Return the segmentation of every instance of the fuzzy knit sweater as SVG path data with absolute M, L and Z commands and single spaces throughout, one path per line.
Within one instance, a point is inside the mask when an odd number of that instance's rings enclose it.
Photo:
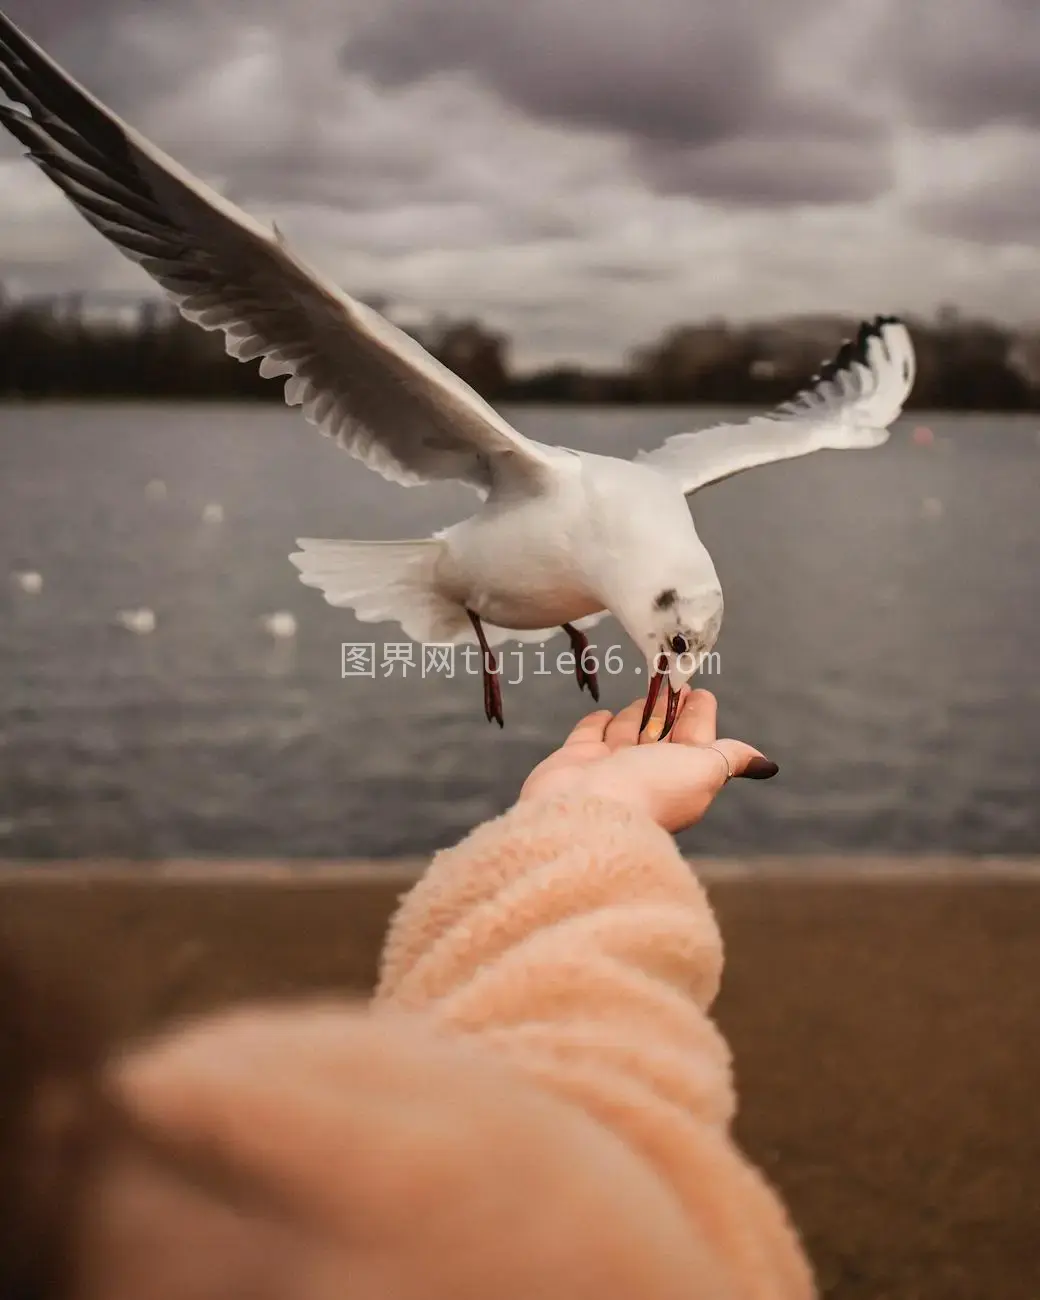
M 809 1265 L 777 1195 L 737 1148 L 729 1132 L 735 1101 L 728 1047 L 708 1014 L 723 971 L 722 943 L 707 897 L 667 833 L 625 806 L 591 798 L 523 802 L 438 855 L 398 909 L 385 945 L 379 984 L 372 1002 L 251 1008 L 213 1016 L 139 1049 L 118 1064 L 119 1085 L 136 1114 L 160 1131 L 219 1150 L 239 1167 L 278 1185 L 295 1221 L 319 1246 L 305 1284 L 298 1254 L 287 1275 L 291 1295 L 373 1300 L 807 1300 L 815 1294 Z M 279 1294 L 272 1262 L 256 1294 Z

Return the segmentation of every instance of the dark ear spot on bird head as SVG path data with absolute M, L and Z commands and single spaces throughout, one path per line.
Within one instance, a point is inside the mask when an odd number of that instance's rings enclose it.
M 666 589 L 659 593 L 654 601 L 654 608 L 661 611 L 672 608 L 678 600 L 678 594 L 676 589 Z

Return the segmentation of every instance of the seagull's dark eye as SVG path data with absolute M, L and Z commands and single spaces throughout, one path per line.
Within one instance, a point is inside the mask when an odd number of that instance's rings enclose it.
M 682 634 L 676 634 L 670 640 L 669 644 L 674 653 L 681 656 L 687 654 L 690 648 L 687 640 Z

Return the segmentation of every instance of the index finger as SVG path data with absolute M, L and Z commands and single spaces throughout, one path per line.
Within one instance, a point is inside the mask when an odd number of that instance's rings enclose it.
M 582 718 L 574 727 L 563 743 L 564 748 L 569 747 L 575 744 L 597 742 L 602 743 L 604 739 L 607 725 L 611 721 L 612 715 L 609 710 L 598 710 Z
M 612 751 L 636 745 L 639 733 L 639 727 L 644 705 L 644 698 L 638 698 L 622 709 L 609 722 L 605 737 L 606 742 Z

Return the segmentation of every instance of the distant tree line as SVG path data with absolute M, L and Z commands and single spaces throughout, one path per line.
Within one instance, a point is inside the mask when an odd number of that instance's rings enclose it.
M 853 318 L 822 316 L 740 325 L 721 320 L 675 326 L 654 342 L 633 352 L 622 367 L 612 370 L 559 366 L 524 374 L 510 369 L 508 339 L 473 320 L 439 321 L 414 335 L 436 356 L 490 401 L 607 404 L 747 404 L 766 407 L 790 397 L 858 326 Z M 222 336 L 186 323 L 163 303 L 146 302 L 123 314 L 95 312 L 81 295 L 18 302 L 6 300 L 0 291 L 0 398 L 27 400 L 94 399 L 211 400 L 282 400 L 282 383 L 259 378 L 257 363 L 241 364 L 225 354 Z M 1013 411 L 1040 410 L 1040 347 L 1036 336 L 1014 333 L 994 323 L 963 320 L 949 307 L 932 320 L 910 320 L 918 359 L 918 375 L 911 406 L 931 409 Z

